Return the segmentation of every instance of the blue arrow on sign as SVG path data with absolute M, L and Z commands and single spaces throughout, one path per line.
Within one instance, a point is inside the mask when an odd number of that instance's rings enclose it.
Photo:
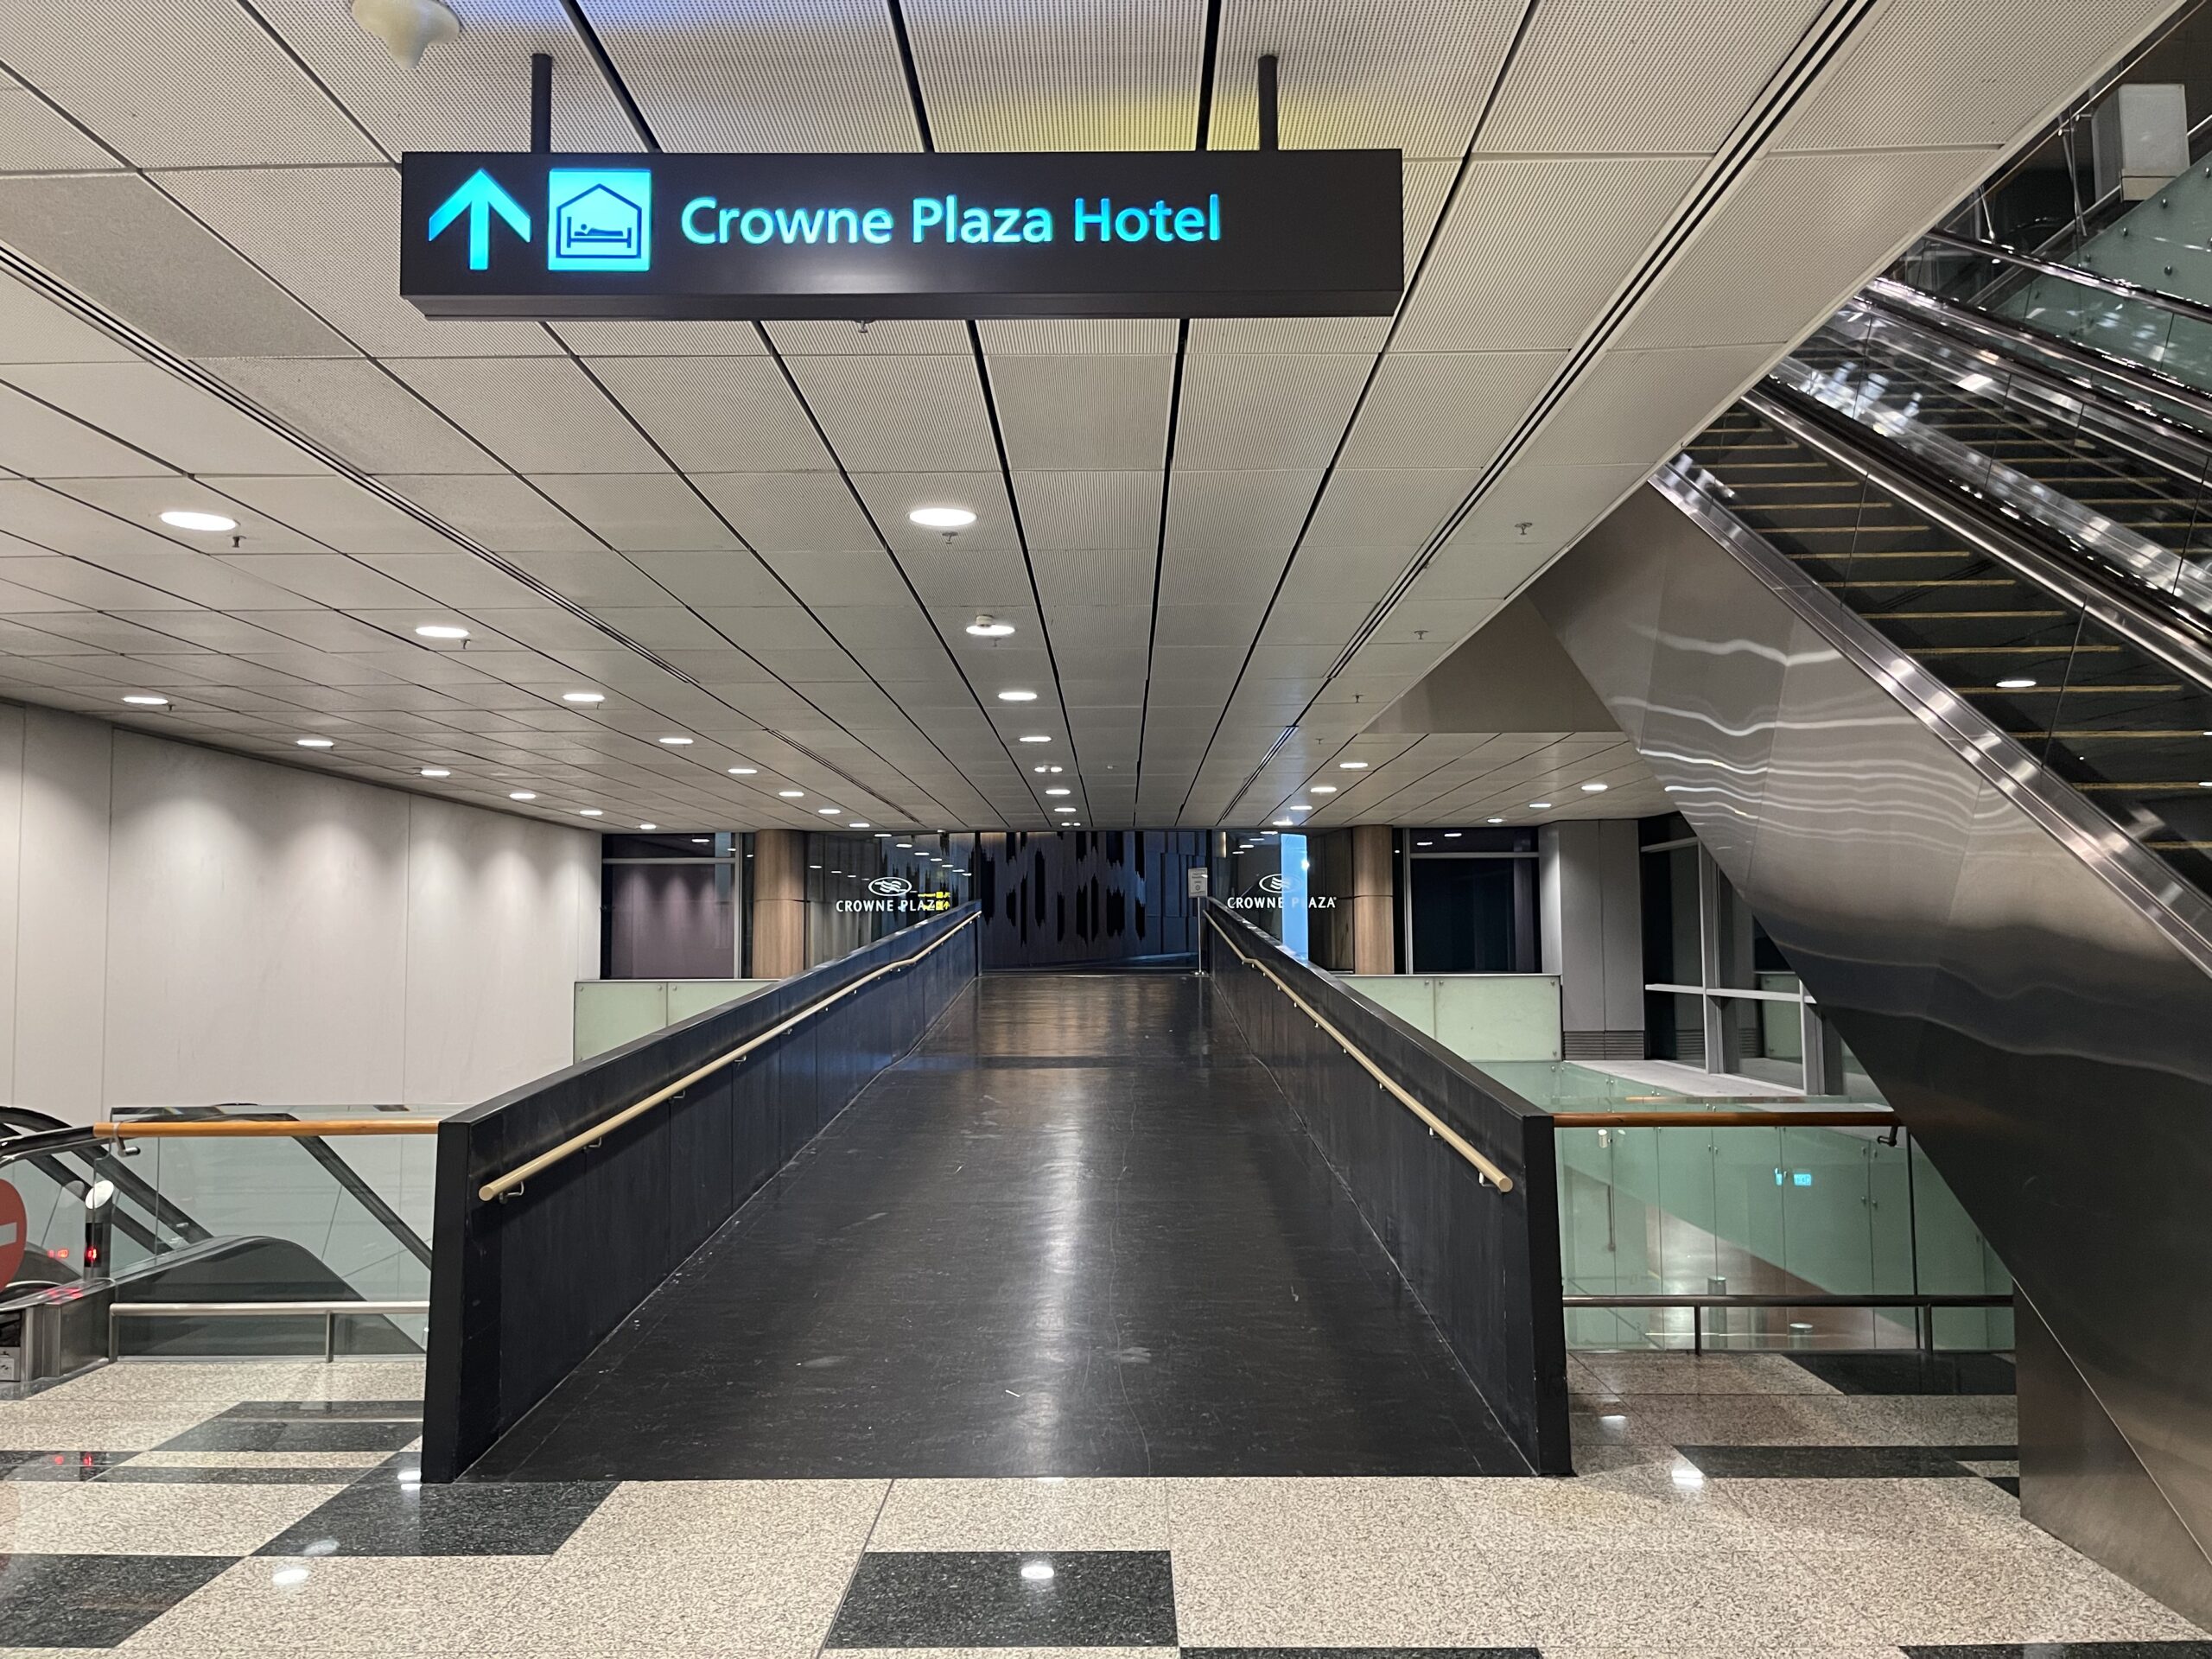
M 468 218 L 468 268 L 473 270 L 486 270 L 489 261 L 489 219 L 494 212 L 525 242 L 531 238 L 530 213 L 480 168 L 434 213 L 429 223 L 428 239 L 435 240 L 465 212 Z

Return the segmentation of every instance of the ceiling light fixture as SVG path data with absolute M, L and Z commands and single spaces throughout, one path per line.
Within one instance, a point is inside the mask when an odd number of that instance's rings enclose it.
M 1505 820 L 1501 817 L 1493 817 L 1486 819 L 1486 823 L 1493 825 L 1504 823 Z
M 603 815 L 601 809 L 579 809 L 579 816 L 588 817 L 597 817 Z
M 690 736 L 671 735 L 660 737 L 657 741 L 660 745 L 671 747 L 682 747 L 690 745 L 695 741 Z
M 163 511 L 159 516 L 162 522 L 175 528 L 212 533 L 221 533 L 237 530 L 236 520 L 223 515 L 209 512 L 189 510 Z
M 534 791 L 515 791 L 509 793 L 508 798 L 513 801 L 521 802 L 533 801 L 538 798 Z
M 416 68 L 427 48 L 456 39 L 461 31 L 461 22 L 455 13 L 440 0 L 352 0 L 351 11 L 358 27 L 384 45 L 397 62 L 410 70 Z
M 778 791 L 779 797 L 788 799 L 797 799 L 804 798 L 804 791 L 797 789 L 787 789 Z
M 1316 785 L 1309 786 L 1309 793 L 1322 794 L 1329 794 L 1338 792 L 1337 785 Z
M 569 691 L 563 694 L 563 701 L 577 704 L 596 704 L 605 701 L 604 694 L 590 691 Z
M 1027 734 L 1019 737 L 1018 741 L 1027 744 L 1038 744 L 1049 743 L 1052 740 L 1050 736 L 1046 734 Z
M 756 775 L 758 769 L 751 766 L 734 766 L 728 769 L 728 774 L 735 776 L 747 776 Z
M 1541 810 L 1552 809 L 1553 803 L 1547 801 L 1536 801 L 1529 804 L 1531 810 Z
M 1369 769 L 1370 763 L 1359 760 L 1351 760 L 1339 763 L 1339 769 L 1351 771 Z
M 1056 814 L 1071 814 L 1077 810 L 1071 807 L 1056 807 L 1052 810 Z
M 1609 785 L 1602 782 L 1586 782 L 1580 786 L 1582 791 L 1587 793 L 1599 793 L 1606 791 Z
M 441 779 L 451 776 L 450 769 L 437 767 L 426 767 L 420 770 L 420 776 L 430 779 Z
M 130 694 L 124 696 L 121 701 L 129 705 L 143 707 L 159 707 L 168 705 L 170 700 L 165 696 L 156 694 Z
M 295 740 L 296 746 L 314 749 L 326 749 L 334 747 L 334 741 L 326 737 L 302 737 Z
M 1273 826 L 1276 828 L 1295 828 L 1294 820 L 1285 818 L 1273 821 Z
M 417 636 L 424 639 L 440 640 L 465 640 L 470 637 L 470 632 L 467 627 L 451 624 L 426 624 L 416 626 L 414 631 Z
M 849 828 L 855 830 L 867 830 L 871 827 L 868 821 L 855 820 L 849 822 Z
M 916 508 L 908 513 L 909 520 L 918 525 L 940 531 L 956 531 L 976 523 L 976 515 L 974 512 L 957 506 L 934 505 Z
M 656 830 L 659 828 L 657 823 L 642 823 L 637 827 L 642 831 L 652 831 Z
M 2021 690 L 2036 688 L 2039 683 L 2035 679 L 2029 677 L 2011 677 L 1996 681 L 1997 689 L 2010 690 Z
M 1310 812 L 1314 810 L 1310 803 L 1294 803 L 1290 804 L 1287 810 L 1294 812 Z
M 824 816 L 833 816 L 840 814 L 843 809 L 833 805 L 818 808 L 818 813 Z
M 999 691 L 996 695 L 998 700 L 1006 702 L 1024 703 L 1035 701 L 1038 694 L 1034 690 L 1007 690 Z
M 1052 787 L 1046 789 L 1045 793 L 1049 797 L 1065 797 L 1071 794 L 1071 790 L 1065 787 Z
M 965 631 L 971 636 L 988 639 L 996 639 L 1009 636 L 1015 632 L 1014 625 L 998 620 L 988 614 L 979 613 L 971 624 L 968 625 Z
M 1461 837 L 1463 832 L 1452 831 L 1445 833 L 1445 838 L 1449 839 Z

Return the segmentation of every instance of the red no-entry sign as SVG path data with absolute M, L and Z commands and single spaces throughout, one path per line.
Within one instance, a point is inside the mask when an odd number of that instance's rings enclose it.
M 0 1179 L 0 1288 L 11 1283 L 23 1257 L 27 1237 L 27 1216 L 22 1196 L 10 1183 Z

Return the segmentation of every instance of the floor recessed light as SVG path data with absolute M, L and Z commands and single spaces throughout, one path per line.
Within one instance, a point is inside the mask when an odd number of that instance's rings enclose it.
M 938 530 L 955 530 L 965 527 L 976 522 L 976 515 L 974 512 L 960 507 L 946 505 L 930 505 L 912 510 L 908 516 L 911 522 L 924 527 Z
M 980 614 L 964 630 L 970 635 L 980 638 L 995 639 L 1010 636 L 1015 630 L 1014 625 L 999 620 L 987 614 Z
M 326 749 L 334 747 L 334 740 L 324 737 L 302 737 L 295 740 L 296 746 L 314 749 Z
M 1358 760 L 1352 760 L 1338 763 L 1340 770 L 1363 770 L 1369 768 L 1370 763 Z
M 1592 793 L 1605 792 L 1610 787 L 1603 782 L 1586 782 L 1580 786 L 1583 792 Z
M 508 798 L 518 802 L 534 801 L 537 797 L 534 791 L 510 791 Z
M 1547 801 L 1536 801 L 1529 804 L 1531 810 L 1543 810 L 1551 809 L 1553 803 Z
M 571 691 L 562 694 L 563 701 L 577 704 L 596 704 L 605 701 L 604 694 L 590 691 Z
M 690 745 L 694 740 L 688 736 L 671 735 L 660 737 L 656 741 L 662 745 L 671 747 L 680 747 Z
M 129 705 L 143 707 L 159 707 L 168 705 L 170 700 L 165 696 L 156 694 L 131 694 L 124 696 L 122 702 Z
M 426 767 L 420 770 L 420 776 L 430 779 L 441 779 L 451 776 L 450 769 L 436 767 Z
M 416 626 L 414 631 L 418 637 L 438 640 L 464 640 L 470 637 L 469 630 L 458 625 L 446 624 L 427 624 Z
M 997 699 L 1001 702 L 1023 703 L 1035 701 L 1038 694 L 1033 690 L 1006 690 L 996 693 Z
M 787 789 L 778 791 L 780 798 L 789 799 L 798 799 L 804 798 L 804 791 L 797 789 Z
M 603 815 L 602 809 L 579 809 L 579 816 L 588 817 L 597 817 Z
M 1995 682 L 1998 689 L 2010 690 L 2020 690 L 2037 688 L 2038 683 L 2036 679 L 2028 677 L 2010 677 Z
M 1309 793 L 1327 794 L 1338 792 L 1338 786 L 1323 785 L 1309 786 Z
M 728 769 L 728 774 L 735 776 L 747 776 L 756 775 L 758 769 L 749 766 L 734 766 Z
M 1052 740 L 1050 736 L 1046 734 L 1027 734 L 1020 737 L 1018 741 L 1027 744 L 1038 744 L 1049 743 Z
M 1049 797 L 1066 797 L 1071 793 L 1071 790 L 1065 787 L 1052 787 L 1046 790 L 1045 793 Z
M 209 512 L 189 510 L 164 511 L 159 515 L 162 522 L 175 528 L 219 534 L 237 529 L 236 521 L 229 517 Z

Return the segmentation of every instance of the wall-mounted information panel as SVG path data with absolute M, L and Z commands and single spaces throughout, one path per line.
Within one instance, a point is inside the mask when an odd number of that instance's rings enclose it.
M 407 154 L 402 165 L 402 294 L 428 316 L 521 319 L 840 319 L 1384 315 L 1394 311 L 1403 289 L 1401 157 L 1396 150 L 1267 151 L 1205 153 L 888 155 L 694 155 Z

